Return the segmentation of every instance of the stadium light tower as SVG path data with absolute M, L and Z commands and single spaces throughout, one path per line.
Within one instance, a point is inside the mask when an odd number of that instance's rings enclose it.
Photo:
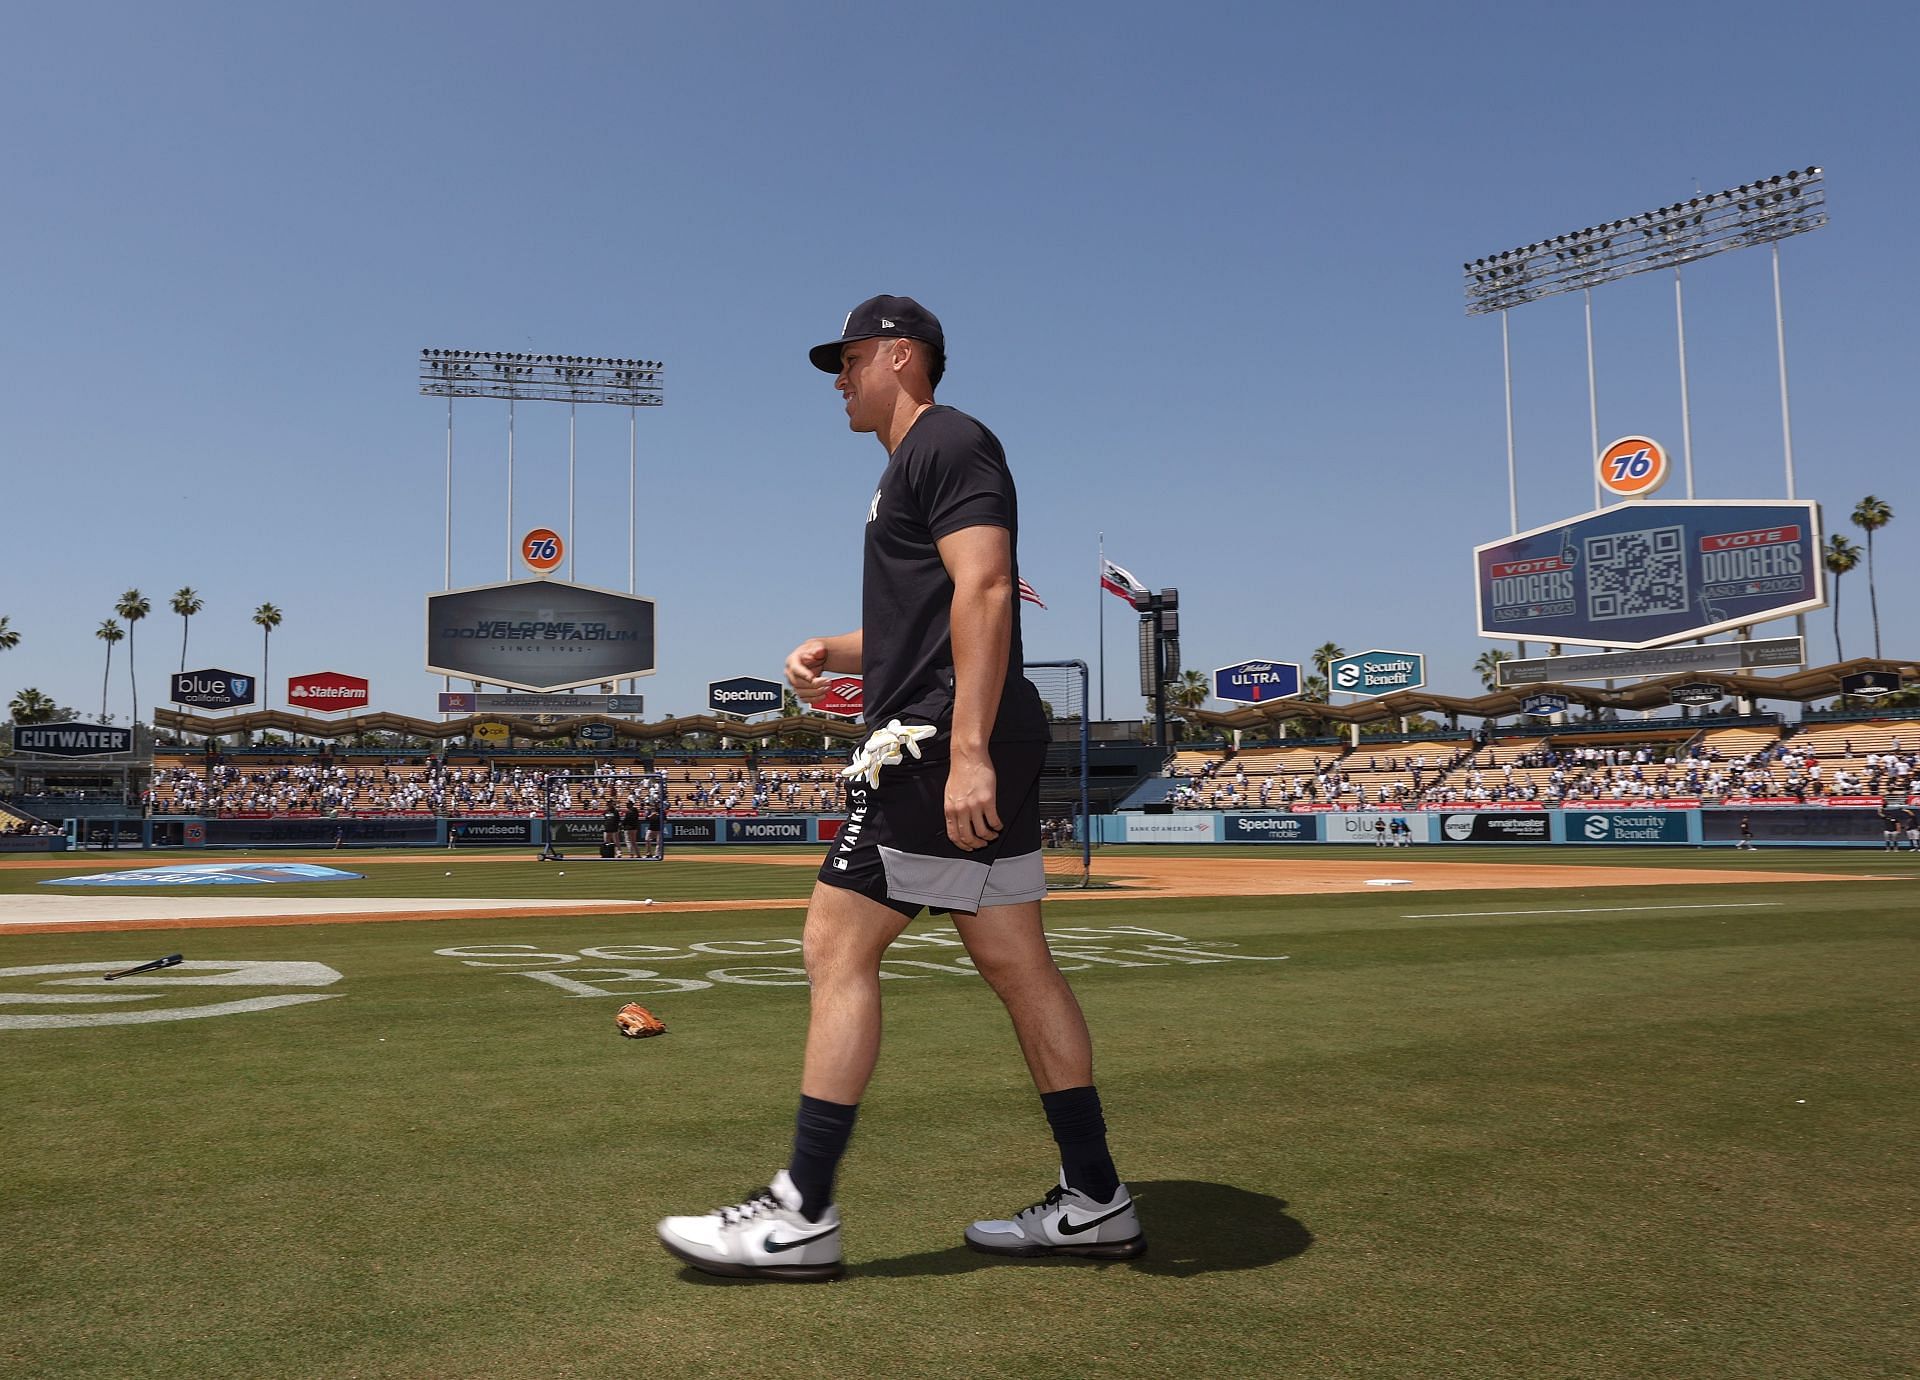
M 567 563 L 569 579 L 574 571 L 575 411 L 580 403 L 623 405 L 629 407 L 629 593 L 633 589 L 637 466 L 637 409 L 664 405 L 663 363 L 654 360 L 422 348 L 418 364 L 419 392 L 448 399 L 445 519 L 446 533 L 443 574 L 446 589 L 451 587 L 451 540 L 453 489 L 453 401 L 459 398 L 496 398 L 508 401 L 507 490 L 508 579 L 512 579 L 517 541 L 513 511 L 515 408 L 518 401 L 555 401 L 569 404 Z
M 1674 270 L 1682 397 L 1683 435 L 1689 498 L 1693 497 L 1680 268 L 1726 251 L 1766 244 L 1772 246 L 1787 497 L 1795 496 L 1785 354 L 1784 324 L 1779 281 L 1779 241 L 1823 227 L 1828 223 L 1823 168 L 1808 167 L 1556 236 L 1462 264 L 1468 316 L 1501 312 L 1508 395 L 1509 512 L 1517 531 L 1517 501 L 1514 483 L 1510 355 L 1506 348 L 1506 311 L 1555 294 L 1582 291 L 1640 273 L 1668 268 Z M 1597 450 L 1597 403 L 1595 398 L 1589 297 L 1588 312 L 1588 362 L 1591 422 Z

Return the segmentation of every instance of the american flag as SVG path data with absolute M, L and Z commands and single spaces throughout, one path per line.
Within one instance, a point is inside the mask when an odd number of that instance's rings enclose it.
M 1019 578 L 1018 583 L 1019 599 L 1033 604 L 1044 610 L 1048 607 L 1025 578 Z

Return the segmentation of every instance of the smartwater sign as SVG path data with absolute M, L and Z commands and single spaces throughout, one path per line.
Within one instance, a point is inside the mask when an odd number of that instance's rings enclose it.
M 1479 634 L 1500 639 L 1533 639 L 1627 649 L 1654 647 L 1823 606 L 1825 602 L 1817 504 L 1810 502 L 1696 501 L 1624 503 L 1474 548 Z
M 173 703 L 208 709 L 222 709 L 254 704 L 256 697 L 256 680 L 252 676 L 215 668 L 177 673 L 172 676 L 170 698 Z
M 1380 650 L 1372 650 L 1335 660 L 1329 666 L 1331 688 L 1337 692 L 1369 697 L 1416 689 L 1425 685 L 1424 657 L 1419 654 Z
M 123 755 L 132 752 L 133 736 L 130 729 L 70 722 L 36 725 L 16 725 L 13 729 L 13 747 L 16 752 L 71 758 Z
M 1297 695 L 1300 688 L 1300 668 L 1299 664 L 1268 660 L 1250 660 L 1214 669 L 1213 674 L 1213 691 L 1215 698 L 1232 703 L 1254 703 Z
M 1544 812 L 1459 812 L 1442 815 L 1438 838 L 1445 843 L 1544 843 L 1550 841 L 1550 817 Z
M 711 710 L 745 717 L 761 713 L 778 711 L 782 703 L 782 690 L 779 684 L 771 680 L 743 676 L 709 683 L 709 706 Z
M 1568 812 L 1566 816 L 1566 837 L 1569 842 L 1612 844 L 1665 844 L 1688 842 L 1686 814 L 1674 811 L 1609 811 L 1589 813 Z

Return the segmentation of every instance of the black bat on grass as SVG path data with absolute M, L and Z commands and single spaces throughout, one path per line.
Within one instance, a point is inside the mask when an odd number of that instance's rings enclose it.
M 106 975 L 104 980 L 112 980 L 150 971 L 167 968 L 182 963 L 183 954 L 176 953 L 158 959 Z

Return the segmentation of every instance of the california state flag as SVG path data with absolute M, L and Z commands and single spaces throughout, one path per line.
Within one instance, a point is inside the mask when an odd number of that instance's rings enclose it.
M 1131 602 L 1135 599 L 1148 593 L 1147 587 L 1128 571 L 1109 560 L 1103 559 L 1100 584 L 1103 589 Z

